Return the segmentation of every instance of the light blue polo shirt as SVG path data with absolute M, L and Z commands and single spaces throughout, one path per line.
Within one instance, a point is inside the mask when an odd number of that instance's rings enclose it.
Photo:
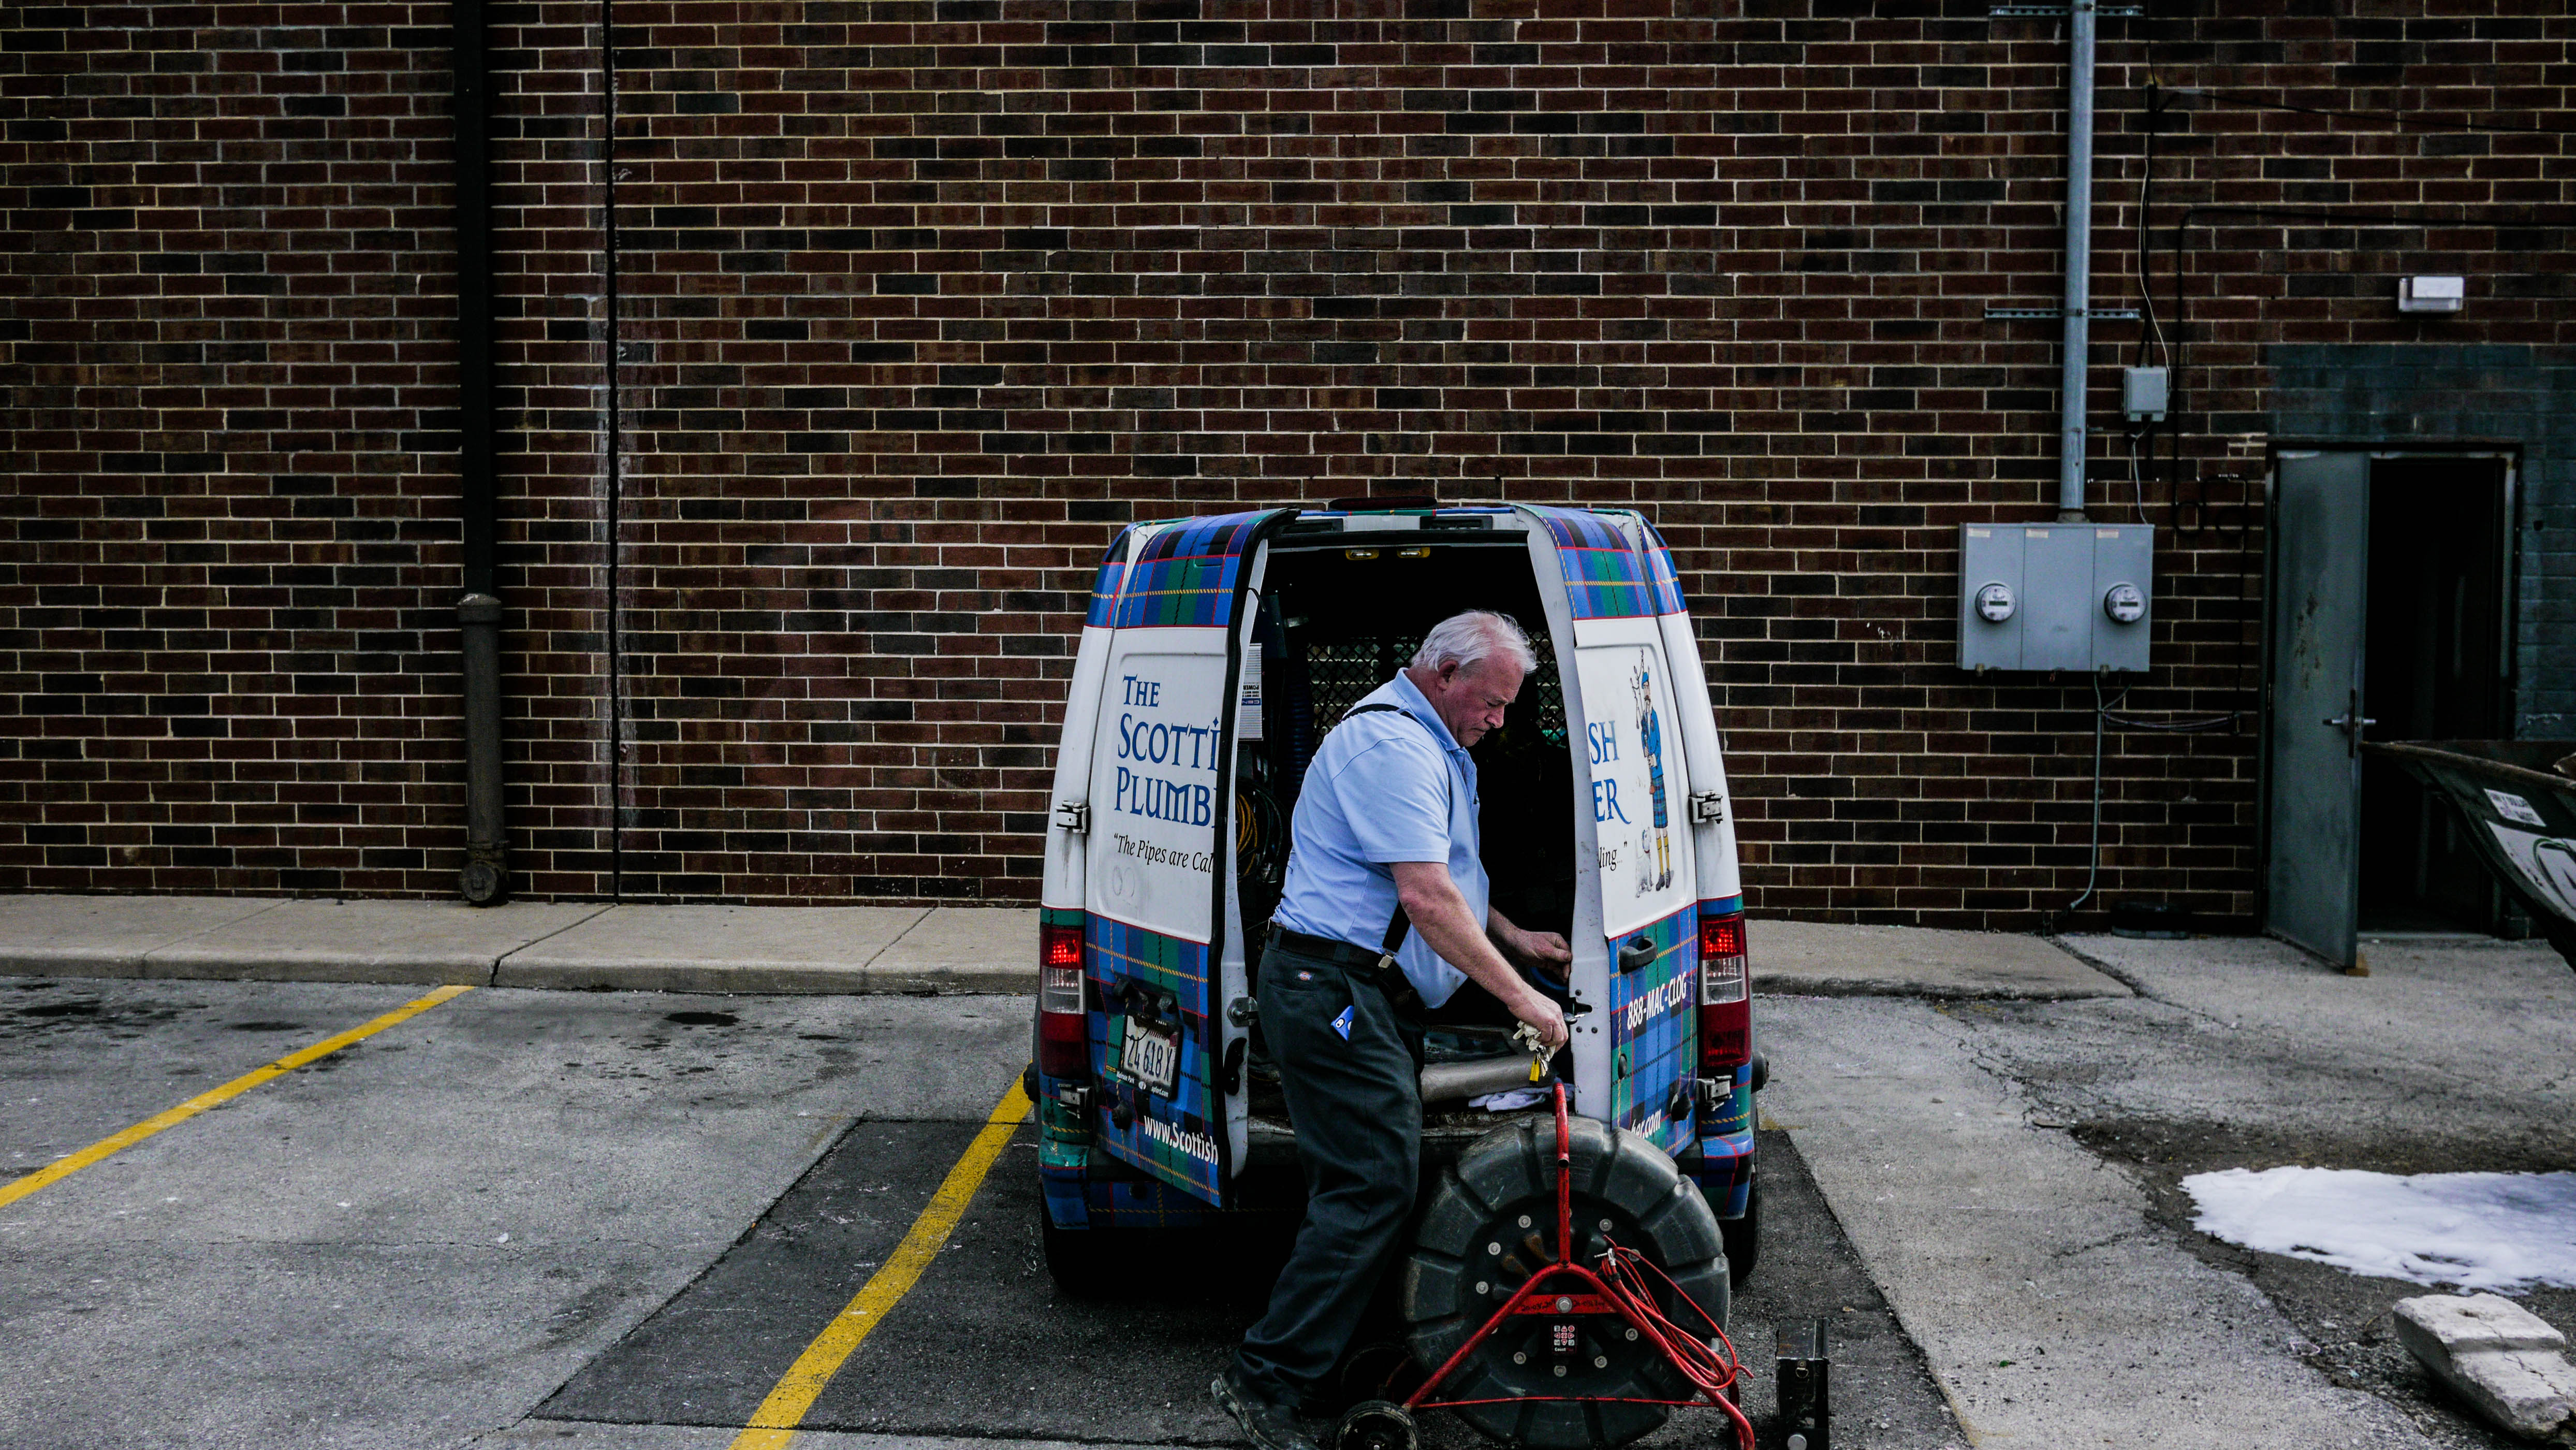
M 1329 731 L 1306 773 L 1292 823 L 1292 844 L 1277 921 L 1293 930 L 1378 951 L 1398 900 L 1391 862 L 1445 861 L 1479 931 L 1486 922 L 1491 887 L 1480 860 L 1475 765 L 1416 686 L 1401 673 L 1358 703 L 1393 705 L 1405 715 L 1380 712 L 1349 716 Z M 1427 1007 L 1441 1006 L 1466 979 L 1412 930 L 1398 953 L 1399 964 Z

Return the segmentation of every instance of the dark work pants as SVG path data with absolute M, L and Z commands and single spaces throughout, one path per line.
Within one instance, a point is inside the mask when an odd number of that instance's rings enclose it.
M 1347 1346 L 1383 1274 L 1395 1261 L 1416 1194 L 1421 1117 L 1418 1076 L 1419 1028 L 1405 1019 L 1370 977 L 1341 966 L 1273 946 L 1262 960 L 1257 998 L 1267 1049 L 1278 1070 L 1309 1190 L 1304 1219 L 1263 1316 L 1247 1333 L 1237 1353 L 1237 1368 L 1251 1391 L 1291 1408 L 1329 1373 Z M 1352 1011 L 1348 1040 L 1331 1025 L 1347 1006 Z

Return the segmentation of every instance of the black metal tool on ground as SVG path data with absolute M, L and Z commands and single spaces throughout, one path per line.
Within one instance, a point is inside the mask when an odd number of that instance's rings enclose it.
M 1780 1327 L 1776 1340 L 1776 1413 L 1773 1443 L 1775 1450 L 1830 1450 L 1829 1357 L 1826 1321 L 1814 1320 Z

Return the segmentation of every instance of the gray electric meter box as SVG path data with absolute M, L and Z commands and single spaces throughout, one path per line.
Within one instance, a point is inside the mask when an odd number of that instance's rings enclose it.
M 2081 524 L 1962 524 L 1960 550 L 1959 665 L 1971 670 L 2142 672 L 2148 668 L 2152 599 L 2153 526 Z

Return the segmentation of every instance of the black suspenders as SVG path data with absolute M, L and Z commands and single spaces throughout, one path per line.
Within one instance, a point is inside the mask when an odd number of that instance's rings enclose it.
M 1383 970 L 1397 968 L 1397 955 L 1412 927 L 1400 894 L 1383 937 L 1379 967 Z M 1421 721 L 1410 712 L 1392 704 L 1374 703 L 1357 706 L 1342 717 L 1343 722 L 1360 714 L 1383 712 L 1397 713 L 1421 726 Z M 1445 748 L 1442 752 L 1445 791 L 1451 789 L 1449 777 L 1451 771 Z M 1430 727 L 1422 726 L 1428 734 Z

